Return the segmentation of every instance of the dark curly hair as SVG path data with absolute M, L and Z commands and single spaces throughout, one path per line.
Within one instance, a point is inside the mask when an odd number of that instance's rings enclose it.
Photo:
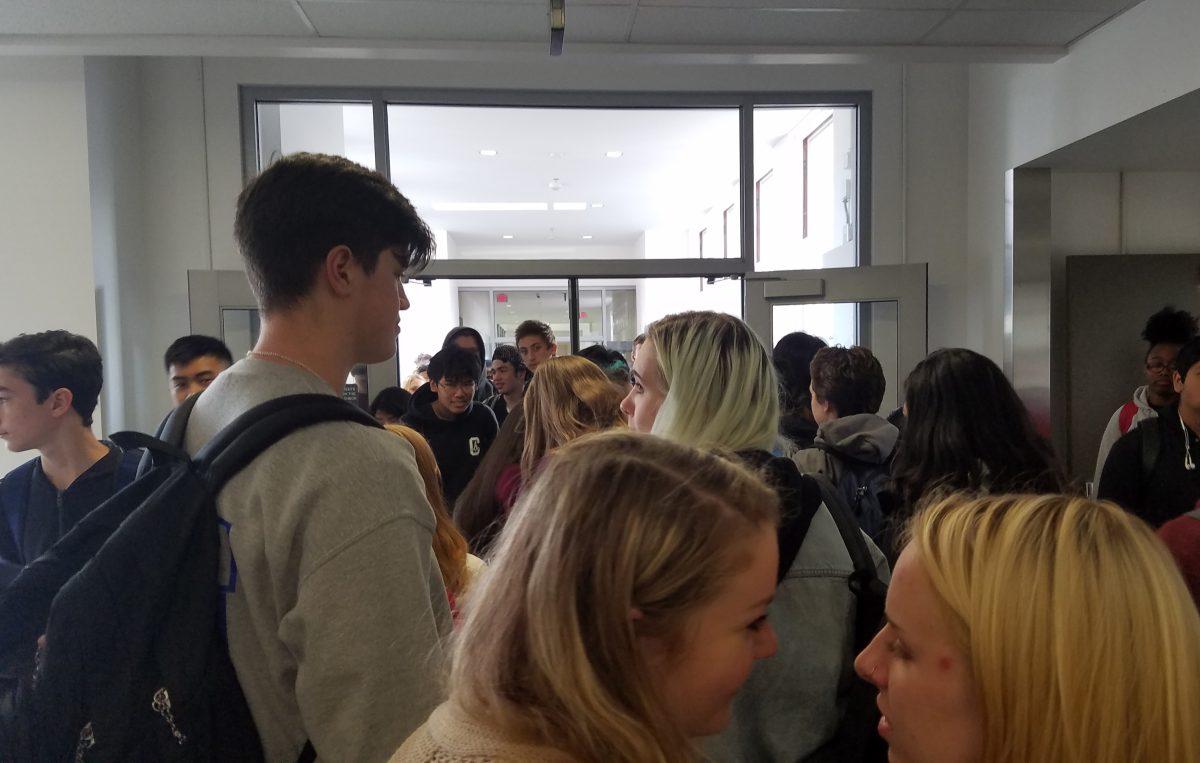
M 1147 354 L 1155 346 L 1159 344 L 1167 344 L 1182 345 L 1195 338 L 1200 330 L 1196 317 L 1184 310 L 1177 310 L 1172 306 L 1168 305 L 1148 318 L 1141 335 L 1148 344 Z
M 866 413 L 875 413 L 880 409 L 886 388 L 886 382 L 880 362 L 866 347 L 855 346 L 850 348 L 838 347 L 824 347 L 817 351 L 810 365 L 811 387 L 819 400 L 833 405 L 839 417 Z

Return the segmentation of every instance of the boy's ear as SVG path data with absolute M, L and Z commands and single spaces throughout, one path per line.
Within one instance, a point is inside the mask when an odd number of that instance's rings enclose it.
M 52 416 L 57 417 L 65 416 L 72 410 L 73 394 L 71 390 L 67 388 L 59 388 L 50 393 L 48 402 L 50 403 L 50 412 Z
M 329 250 L 325 258 L 321 272 L 321 276 L 332 292 L 339 296 L 347 296 L 351 294 L 353 277 L 351 271 L 355 263 L 351 250 L 346 245 L 338 245 Z

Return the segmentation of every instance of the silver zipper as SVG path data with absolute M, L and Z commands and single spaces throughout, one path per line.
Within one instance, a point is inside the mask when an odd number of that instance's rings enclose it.
M 169 695 L 165 687 L 161 687 L 154 693 L 152 704 L 153 709 L 163 718 L 168 725 L 172 735 L 176 739 L 177 744 L 182 745 L 186 742 L 187 738 L 179 729 L 174 719 Z
M 83 763 L 85 753 L 95 745 L 95 740 L 92 723 L 88 722 L 81 730 L 75 751 L 75 763 Z

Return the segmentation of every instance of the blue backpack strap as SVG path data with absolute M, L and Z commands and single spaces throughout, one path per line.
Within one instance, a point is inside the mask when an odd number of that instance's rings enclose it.
M 36 458 L 11 471 L 0 483 L 0 508 L 8 534 L 6 539 L 11 541 L 11 545 L 0 539 L 0 557 L 9 558 L 14 561 L 22 560 L 20 549 L 33 474 L 37 464 Z
M 118 492 L 138 478 L 139 467 L 144 454 L 141 449 L 128 449 L 123 452 L 115 475 L 114 492 Z

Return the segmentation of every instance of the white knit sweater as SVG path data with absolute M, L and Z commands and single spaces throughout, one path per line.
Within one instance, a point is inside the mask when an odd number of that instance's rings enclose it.
M 415 731 L 392 757 L 389 763 L 578 763 L 572 756 L 552 748 L 515 742 L 494 727 L 470 718 L 454 704 L 446 702 L 435 709 L 426 723 Z

